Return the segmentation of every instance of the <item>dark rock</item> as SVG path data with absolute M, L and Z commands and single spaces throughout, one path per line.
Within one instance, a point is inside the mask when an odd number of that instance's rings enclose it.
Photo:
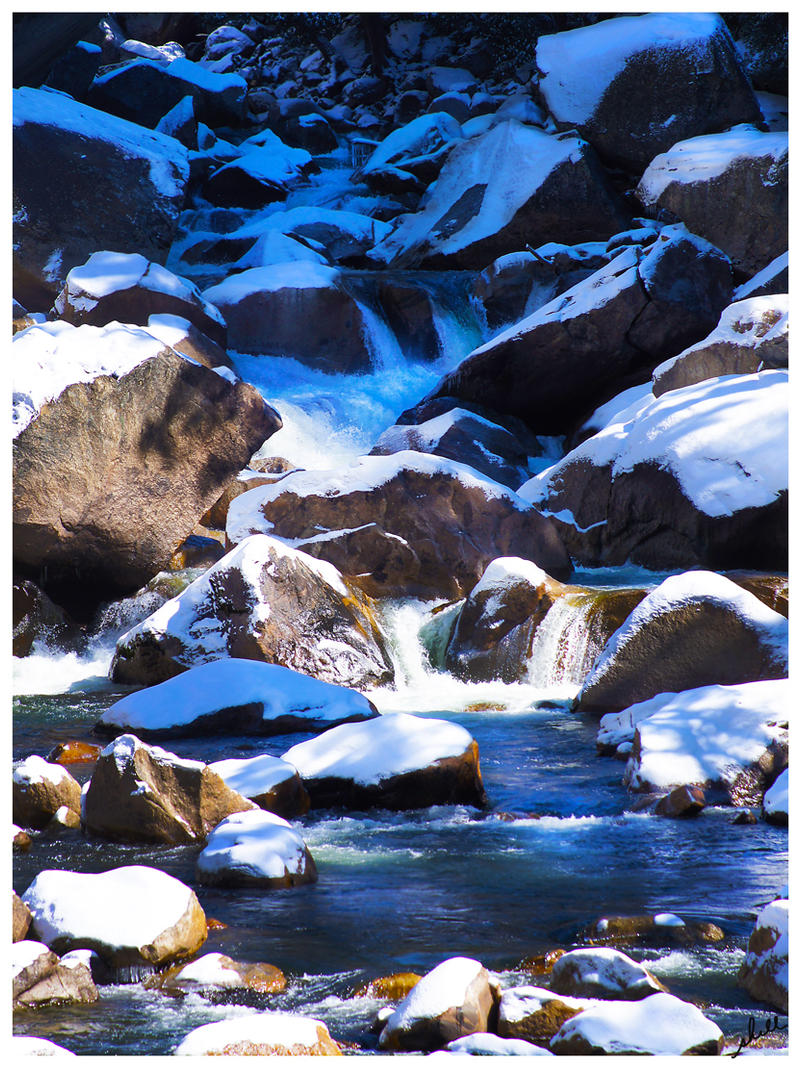
M 654 811 L 656 815 L 671 818 L 683 818 L 697 816 L 705 807 L 705 798 L 702 788 L 695 785 L 683 785 L 674 789 L 657 803 Z
M 83 637 L 79 628 L 62 608 L 56 604 L 30 580 L 19 578 L 14 582 L 12 599 L 13 609 L 13 656 L 24 657 L 29 655 L 34 644 L 44 644 L 49 649 L 75 650 L 81 645 Z

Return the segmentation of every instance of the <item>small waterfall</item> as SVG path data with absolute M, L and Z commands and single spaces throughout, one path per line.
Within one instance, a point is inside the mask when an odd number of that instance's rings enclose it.
M 592 636 L 591 621 L 596 604 L 595 593 L 570 592 L 555 601 L 535 633 L 529 658 L 528 680 L 540 687 L 547 688 L 566 684 L 580 686 L 594 663 L 602 648 L 604 638 Z

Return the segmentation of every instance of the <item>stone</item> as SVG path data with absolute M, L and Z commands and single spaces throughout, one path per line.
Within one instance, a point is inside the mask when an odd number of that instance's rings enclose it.
M 728 255 L 737 270 L 747 278 L 764 268 L 785 250 L 788 244 L 788 135 L 786 131 L 763 132 L 750 125 L 738 125 L 725 132 L 679 141 L 649 164 L 636 190 L 637 196 L 648 212 L 667 212 Z M 749 211 L 737 213 L 733 208 L 745 196 Z
M 654 809 L 655 815 L 671 818 L 683 818 L 697 816 L 705 807 L 705 797 L 702 789 L 694 785 L 681 785 L 659 800 Z
M 229 508 L 227 531 L 228 540 L 238 543 L 252 533 L 266 530 L 327 561 L 375 595 L 458 598 L 473 587 L 488 563 L 497 556 L 514 555 L 534 561 L 555 578 L 567 579 L 571 563 L 553 532 L 550 521 L 524 506 L 514 492 L 457 463 L 410 450 L 383 457 L 363 457 L 342 471 L 291 473 L 279 482 L 235 499 Z
M 25 939 L 29 930 L 32 918 L 31 912 L 27 906 L 15 891 L 12 891 L 13 916 L 12 933 L 12 941 L 17 942 Z
M 14 580 L 12 597 L 13 613 L 13 657 L 27 657 L 35 647 L 45 645 L 51 649 L 74 650 L 80 647 L 82 639 L 80 628 L 61 607 L 57 605 L 31 580 L 20 577 Z
M 84 955 L 80 952 L 72 952 L 59 959 L 42 944 L 35 946 L 43 949 L 45 953 L 36 962 L 46 964 L 31 984 L 30 967 L 14 977 L 14 1009 L 31 1008 L 69 1004 L 98 1002 L 99 995 Z M 23 953 L 29 942 L 25 941 L 15 946 L 15 953 Z
M 159 980 L 158 989 L 168 995 L 181 996 L 195 994 L 208 998 L 231 994 L 257 993 L 263 995 L 276 994 L 285 990 L 287 982 L 281 970 L 269 963 L 245 963 L 235 961 L 225 954 L 209 953 L 187 964 L 172 968 Z
M 417 717 L 409 714 L 385 714 L 370 721 L 332 728 L 313 739 L 296 744 L 282 755 L 283 760 L 296 767 L 311 798 L 311 808 L 330 807 L 361 809 L 373 807 L 401 810 L 448 804 L 485 805 L 486 799 L 481 776 L 477 743 L 466 730 L 449 722 Z
M 662 912 L 654 915 L 612 916 L 599 919 L 589 930 L 592 943 L 610 943 L 613 947 L 620 943 L 641 943 L 647 946 L 693 946 L 705 944 L 718 944 L 725 939 L 725 933 L 713 922 L 686 922 L 674 914 Z
M 131 733 L 118 737 L 101 752 L 83 801 L 83 820 L 87 830 L 96 835 L 125 842 L 151 842 L 171 844 L 202 842 L 221 820 L 231 814 L 257 808 L 254 804 L 226 785 L 220 776 L 204 763 L 182 759 L 171 753 L 145 744 Z
M 539 72 L 538 90 L 547 108 L 561 128 L 577 129 L 607 162 L 638 175 L 654 157 L 682 139 L 761 119 L 758 105 L 727 28 L 720 14 L 661 12 L 646 15 L 611 19 L 561 33 L 540 36 L 536 45 L 536 62 Z
M 204 942 L 207 934 L 205 916 L 194 892 L 176 878 L 148 866 L 133 865 L 87 874 L 58 870 L 42 870 L 22 896 L 33 914 L 32 932 L 58 954 L 79 947 L 96 951 L 105 963 L 118 970 L 138 971 L 163 968 L 179 960 L 192 957 Z
M 59 744 L 47 755 L 47 762 L 67 766 L 76 764 L 83 765 L 93 764 L 99 756 L 102 749 L 99 745 L 82 741 L 74 740 Z
M 281 759 L 265 754 L 253 758 L 225 759 L 211 764 L 209 768 L 216 773 L 234 790 L 253 802 L 262 809 L 270 811 L 285 819 L 304 815 L 310 808 L 310 797 L 296 769 Z
M 521 986 L 502 991 L 498 1012 L 497 1033 L 503 1037 L 522 1039 L 546 1047 L 564 1023 L 576 1014 L 590 1006 L 593 1001 L 559 996 L 546 989 L 535 986 Z
M 788 767 L 779 774 L 775 781 L 764 794 L 762 809 L 764 820 L 771 824 L 782 826 L 788 826 L 789 816 L 789 778 Z
M 13 818 L 16 823 L 27 828 L 42 829 L 63 805 L 74 811 L 80 812 L 81 796 L 81 785 L 64 767 L 46 761 L 38 755 L 32 755 L 15 764 L 13 772 L 12 795 Z
M 773 93 L 786 95 L 788 91 L 788 25 L 787 12 L 775 12 L 765 13 L 729 13 L 724 16 L 743 64 L 755 88 Z
M 173 139 L 112 116 L 64 96 L 28 87 L 14 90 L 14 293 L 27 309 L 46 311 L 64 284 L 68 270 L 100 248 L 139 253 L 150 260 L 163 259 L 174 237 L 189 178 L 187 150 Z M 52 184 L 53 175 L 59 175 L 57 191 Z
M 567 952 L 554 963 L 550 981 L 551 990 L 561 995 L 602 999 L 641 1000 L 658 991 L 666 991 L 665 986 L 648 970 L 623 953 L 612 948 L 586 948 Z
M 685 691 L 711 684 L 737 684 L 755 680 L 781 679 L 788 671 L 788 631 L 786 619 L 724 576 L 702 571 L 695 571 L 668 578 L 648 594 L 610 639 L 577 696 L 577 708 L 590 712 L 618 711 L 661 693 Z
M 268 1011 L 211 1023 L 199 1027 L 188 1034 L 175 1050 L 176 1055 L 212 1055 L 335 1056 L 344 1054 L 321 1021 L 283 1012 Z
M 194 666 L 223 657 L 281 664 L 326 682 L 351 687 L 373 686 L 391 681 L 393 672 L 383 636 L 375 619 L 371 601 L 329 564 L 314 559 L 269 536 L 260 534 L 244 540 L 192 584 L 119 640 L 110 671 L 113 680 L 123 683 L 157 684 Z
M 234 814 L 224 819 L 210 833 L 207 844 L 197 858 L 195 871 L 197 879 L 203 884 L 226 887 L 256 887 L 268 889 L 288 888 L 315 882 L 317 878 L 317 869 L 312 855 L 301 836 L 287 821 L 273 814 L 254 807 L 249 811 Z
M 789 950 L 788 923 L 788 899 L 778 897 L 760 911 L 748 943 L 747 956 L 738 976 L 740 982 L 752 998 L 768 1004 L 785 1014 L 788 1010 Z
M 12 825 L 12 841 L 13 851 L 22 853 L 29 851 L 33 842 L 32 837 L 23 829 L 16 825 Z
M 197 327 L 188 319 L 182 316 L 169 313 L 147 315 L 146 330 L 181 355 L 208 368 L 233 368 L 232 362 L 223 346 Z
M 478 1032 L 486 1032 L 497 1000 L 497 995 L 487 970 L 474 959 L 457 957 L 445 960 L 423 977 L 414 987 L 389 1018 L 380 1035 L 379 1044 L 382 1049 L 392 1051 L 430 1051 L 442 1048 L 452 1040 Z
M 20 568 L 47 572 L 47 592 L 84 603 L 136 590 L 167 564 L 173 552 L 235 474 L 282 422 L 253 386 L 234 378 L 230 379 L 184 359 L 140 328 L 114 324 L 105 328 L 55 323 L 32 328 L 15 337 L 18 432 L 14 448 L 14 556 Z
M 421 979 L 421 975 L 409 972 L 376 978 L 367 983 L 360 986 L 354 991 L 353 998 L 366 998 L 380 1000 L 386 1000 L 392 1003 L 397 1003 L 404 999 Z

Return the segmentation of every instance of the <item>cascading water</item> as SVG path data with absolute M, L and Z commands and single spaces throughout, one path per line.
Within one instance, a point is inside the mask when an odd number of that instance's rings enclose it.
M 528 681 L 546 689 L 566 685 L 581 686 L 603 646 L 593 637 L 590 625 L 591 614 L 595 604 L 595 594 L 570 592 L 556 600 L 535 632 L 529 658 Z

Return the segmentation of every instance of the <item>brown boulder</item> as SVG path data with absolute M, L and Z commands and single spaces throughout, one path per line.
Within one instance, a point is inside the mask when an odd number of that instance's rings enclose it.
M 56 961 L 52 969 L 20 991 L 16 990 L 20 978 L 15 977 L 14 1009 L 81 1003 L 95 1003 L 100 997 L 92 977 L 90 967 L 79 953 L 75 952 L 65 956 L 60 960 L 55 956 Z
M 409 450 L 387 457 L 363 457 L 344 471 L 292 473 L 276 484 L 235 500 L 229 511 L 227 535 L 235 543 L 256 531 L 268 530 L 327 560 L 335 560 L 340 570 L 360 583 L 363 576 L 373 592 L 385 596 L 460 597 L 474 586 L 486 565 L 496 557 L 512 554 L 532 560 L 556 578 L 566 578 L 572 566 L 549 521 L 525 506 L 514 492 L 455 462 Z
M 265 995 L 283 992 L 287 985 L 286 978 L 280 969 L 268 963 L 241 963 L 219 953 L 210 953 L 185 965 L 173 967 L 163 975 L 158 975 L 148 987 L 156 987 L 167 995 L 181 996 L 196 992 L 206 997 L 223 994 L 252 992 Z
M 583 948 L 569 952 L 559 958 L 554 965 L 550 981 L 551 990 L 561 995 L 606 999 L 638 1001 L 660 991 L 666 991 L 665 986 L 647 969 L 623 953 L 612 948 Z
M 70 741 L 59 744 L 51 751 L 47 757 L 48 762 L 66 766 L 76 764 L 93 764 L 99 756 L 102 749 L 99 745 L 80 741 Z
M 77 780 L 60 765 L 48 763 L 38 755 L 32 755 L 15 765 L 13 773 L 12 800 L 14 822 L 28 828 L 42 829 L 63 806 L 79 814 L 81 805 L 81 787 Z
M 421 979 L 421 975 L 411 972 L 376 978 L 358 987 L 353 994 L 353 998 L 367 998 L 385 1000 L 395 1004 L 405 998 L 411 990 Z
M 285 473 L 266 474 L 257 472 L 250 467 L 243 469 L 225 489 L 214 504 L 203 515 L 199 522 L 207 528 L 224 531 L 226 525 L 228 510 L 232 500 L 242 494 L 257 487 L 269 485 L 279 480 Z
M 258 1055 L 265 1056 L 340 1056 L 344 1053 L 330 1035 L 326 1026 L 320 1021 L 282 1012 L 268 1011 L 235 1019 L 213 1022 L 199 1027 L 189 1033 L 175 1051 L 177 1055 L 212 1056 Z
M 213 763 L 208 767 L 215 772 L 233 789 L 263 809 L 286 819 L 306 814 L 310 807 L 310 797 L 295 769 L 287 763 L 269 754 L 247 759 L 226 759 Z
M 281 423 L 253 386 L 190 363 L 140 329 L 115 325 L 105 328 L 49 324 L 17 335 L 18 359 L 70 360 L 79 351 L 91 381 L 74 381 L 55 398 L 39 398 L 24 412 L 14 448 L 14 555 L 21 568 L 47 571 L 47 589 L 86 602 L 112 592 L 128 593 L 138 588 L 167 564 L 174 549 L 188 535 L 231 478 Z M 127 361 L 116 370 L 109 353 L 125 353 Z
M 788 900 L 779 898 L 770 903 L 760 911 L 748 943 L 747 955 L 739 974 L 739 981 L 752 997 L 776 1008 L 786 1014 L 788 1010 L 788 962 L 789 948 L 788 925 Z
M 32 918 L 31 912 L 27 906 L 17 894 L 16 891 L 12 891 L 13 920 L 12 921 L 12 941 L 17 942 L 25 939 L 29 930 Z
M 546 989 L 533 986 L 523 986 L 502 991 L 498 1012 L 497 1033 L 501 1037 L 522 1039 L 543 1047 L 549 1047 L 550 1041 L 565 1022 L 588 1006 L 588 1001 L 558 996 Z
M 255 809 L 256 805 L 228 787 L 219 775 L 202 762 L 184 760 L 157 747 L 150 747 L 131 734 L 120 736 L 101 753 L 84 799 L 83 822 L 90 833 L 125 842 L 152 842 L 174 844 L 204 841 L 211 830 L 230 814 Z
M 703 790 L 696 785 L 681 785 L 659 800 L 654 811 L 656 815 L 671 818 L 683 818 L 697 816 L 705 807 L 705 798 Z
M 656 915 L 612 916 L 599 919 L 590 929 L 591 942 L 615 946 L 619 943 L 643 943 L 649 946 L 691 946 L 701 944 L 717 944 L 725 939 L 725 934 L 716 924 L 709 922 L 686 922 L 672 914 L 658 914 Z

